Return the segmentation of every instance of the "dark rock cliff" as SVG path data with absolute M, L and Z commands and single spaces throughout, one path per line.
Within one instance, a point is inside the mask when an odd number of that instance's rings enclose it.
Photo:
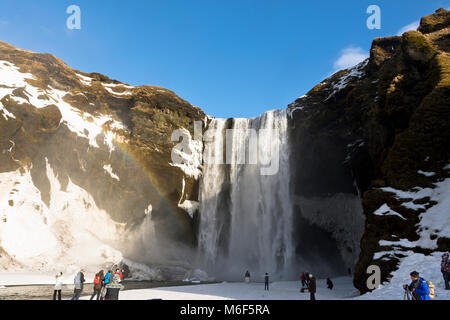
M 402 190 L 410 190 L 415 187 L 433 187 L 433 183 L 449 176 L 448 170 L 444 170 L 450 159 L 450 26 L 450 12 L 440 8 L 434 14 L 422 18 L 418 31 L 409 31 L 400 36 L 385 38 L 378 38 L 373 41 L 369 59 L 352 69 L 340 71 L 319 84 L 288 107 L 292 115 L 291 126 L 291 142 L 293 146 L 293 182 L 295 194 L 301 197 L 296 213 L 302 216 L 301 202 L 313 197 L 326 199 L 338 194 L 359 194 L 365 218 L 364 229 L 360 244 L 360 252 L 355 269 L 354 284 L 362 293 L 366 292 L 367 267 L 372 264 L 380 266 L 383 281 L 387 280 L 403 255 L 399 253 L 374 259 L 375 252 L 389 251 L 392 247 L 380 246 L 380 240 L 394 240 L 400 238 L 416 241 L 419 237 L 418 230 L 419 215 L 436 204 L 428 198 L 421 199 L 422 209 L 409 209 L 401 205 L 406 199 L 401 199 L 379 188 L 386 187 Z M 374 211 L 385 203 L 404 217 L 373 215 Z M 450 250 L 448 235 L 436 235 L 439 250 Z M 403 249 L 429 254 L 430 249 L 418 247 Z M 433 176 L 420 175 L 419 170 L 426 172 L 435 172 Z M 315 223 L 326 230 L 326 222 Z M 342 215 L 337 208 L 333 214 Z M 401 246 L 397 246 L 397 252 L 402 250 Z M 359 216 L 356 210 L 353 216 Z

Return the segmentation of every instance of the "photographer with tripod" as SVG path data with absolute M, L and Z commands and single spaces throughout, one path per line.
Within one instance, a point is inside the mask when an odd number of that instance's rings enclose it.
M 430 289 L 427 283 L 424 279 L 420 277 L 418 271 L 414 271 L 409 274 L 411 275 L 410 276 L 412 281 L 410 285 L 403 285 L 403 287 L 405 291 L 404 300 L 431 300 L 430 295 Z

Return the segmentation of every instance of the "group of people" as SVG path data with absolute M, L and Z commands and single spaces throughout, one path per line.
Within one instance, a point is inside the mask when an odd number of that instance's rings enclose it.
M 264 282 L 265 286 L 264 290 L 267 291 L 269 291 L 269 274 L 267 273 L 265 273 L 264 278 Z M 247 270 L 244 277 L 245 281 L 245 283 L 250 283 L 250 272 Z
M 95 276 L 93 282 L 93 293 L 90 299 L 92 301 L 96 295 L 96 300 L 119 300 L 119 291 L 125 287 L 121 284 L 123 280 L 129 276 L 129 266 L 123 265 L 122 269 L 116 268 L 114 273 L 111 269 L 105 275 L 103 270 L 99 271 Z M 82 268 L 74 278 L 74 293 L 71 300 L 79 300 L 80 297 L 83 291 L 85 280 L 84 271 Z M 63 282 L 63 273 L 61 272 L 56 275 L 53 300 L 61 300 L 61 294 Z
M 306 288 L 309 291 L 310 295 L 310 300 L 317 300 L 315 299 L 316 287 L 316 279 L 311 273 L 307 272 L 302 272 L 300 278 L 302 286 L 302 287 L 299 292 L 304 292 Z M 328 279 L 327 278 L 327 285 L 329 280 L 330 283 L 331 281 L 332 280 Z
M 311 274 L 307 272 L 302 272 L 300 278 L 302 284 L 302 288 L 299 290 L 303 293 L 306 288 L 310 293 L 310 298 L 311 300 L 315 300 L 316 287 L 316 278 Z M 265 291 L 269 291 L 269 274 L 265 272 L 264 281 L 264 289 Z M 247 270 L 245 273 L 244 280 L 245 278 L 245 283 L 250 283 L 250 272 Z M 331 290 L 334 286 L 332 281 L 330 280 L 332 279 L 327 278 L 327 287 Z

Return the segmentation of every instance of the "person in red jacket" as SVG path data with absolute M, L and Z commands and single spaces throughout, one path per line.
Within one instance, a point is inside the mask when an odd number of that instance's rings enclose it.
M 119 272 L 121 271 L 118 269 L 116 269 L 115 274 L 117 274 L 118 275 L 120 280 L 118 281 L 121 282 L 122 282 L 123 278 L 123 274 Z
M 94 291 L 90 299 L 92 301 L 96 294 L 97 296 L 96 300 L 100 300 L 101 293 L 103 286 L 105 278 L 104 275 L 104 271 L 102 270 L 96 274 L 94 278 L 94 288 L 93 286 Z
M 302 287 L 306 287 L 306 284 L 305 273 L 303 272 L 302 271 L 300 279 L 302 284 Z

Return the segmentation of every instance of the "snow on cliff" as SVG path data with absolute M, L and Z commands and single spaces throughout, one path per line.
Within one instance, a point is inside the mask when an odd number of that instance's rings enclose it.
M 124 125 L 120 122 L 107 115 L 95 115 L 83 112 L 64 101 L 65 95 L 73 95 L 73 93 L 58 90 L 50 87 L 46 90 L 39 89 L 29 84 L 26 80 L 34 80 L 33 75 L 28 73 L 21 73 L 17 67 L 10 62 L 4 61 L 0 61 L 0 100 L 10 94 L 11 99 L 16 102 L 21 104 L 28 103 L 39 109 L 53 104 L 58 107 L 62 115 L 62 122 L 66 123 L 69 129 L 81 137 L 87 138 L 91 146 L 95 147 L 99 147 L 96 140 L 99 135 L 103 134 L 104 143 L 108 146 L 110 150 L 114 150 L 113 140 L 117 140 L 123 142 L 123 138 L 120 134 L 120 130 L 125 130 Z M 0 114 L 6 119 L 15 117 L 0 103 Z M 12 92 L 19 88 L 24 88 L 24 92 L 27 98 L 17 97 Z M 122 93 L 111 92 L 117 95 L 121 95 Z M 82 78 L 85 83 L 87 77 Z
M 421 188 L 417 187 L 410 191 L 405 191 L 394 189 L 390 187 L 382 188 L 383 191 L 394 193 L 397 199 L 408 199 L 409 201 L 402 203 L 402 206 L 412 209 L 425 209 L 424 205 L 414 203 L 414 201 L 428 197 L 430 198 L 430 201 L 436 201 L 435 205 L 428 209 L 419 216 L 420 221 L 418 225 L 418 234 L 421 238 L 416 241 L 410 241 L 407 239 L 399 239 L 396 241 L 390 241 L 380 240 L 380 246 L 389 246 L 411 248 L 418 246 L 419 247 L 434 250 L 438 248 L 437 241 L 440 237 L 449 237 L 450 233 L 450 216 L 449 212 L 450 204 L 450 178 L 439 182 L 435 183 L 435 188 Z M 400 214 L 390 209 L 386 203 L 373 214 L 379 215 L 386 214 L 394 214 L 405 220 Z
M 47 173 L 50 183 L 50 202 L 49 206 L 43 203 L 39 190 L 35 187 L 29 170 L 24 172 L 19 170 L 14 172 L 0 173 L 0 212 L 2 216 L 0 223 L 0 245 L 8 254 L 26 267 L 33 266 L 34 270 L 61 271 L 81 267 L 96 268 L 107 263 L 118 263 L 122 258 L 122 254 L 117 250 L 113 248 L 115 242 L 119 241 L 123 233 L 124 225 L 113 222 L 106 212 L 97 207 L 92 197 L 85 191 L 69 180 L 68 185 L 63 189 L 51 167 L 47 161 Z M 8 265 L 2 265 L 0 268 L 8 269 Z

